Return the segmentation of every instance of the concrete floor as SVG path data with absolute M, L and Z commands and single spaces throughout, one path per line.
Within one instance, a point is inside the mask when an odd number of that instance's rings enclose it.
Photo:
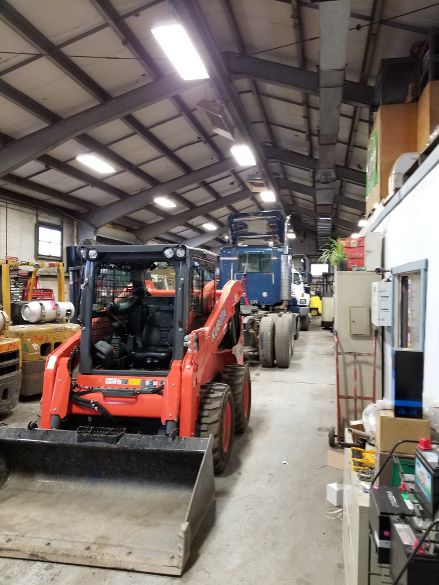
M 83 567 L 51 564 L 43 562 L 0 559 L 0 581 L 2 585 L 166 585 L 177 579 L 185 584 L 234 585 L 341 585 L 344 581 L 341 542 L 341 520 L 331 505 L 326 503 L 326 483 L 341 480 L 341 472 L 326 466 L 327 429 L 334 421 L 335 377 L 331 335 L 314 323 L 309 332 L 302 332 L 295 346 L 293 363 L 289 370 L 253 368 L 253 404 L 251 426 L 247 434 L 237 440 L 230 468 L 227 473 L 216 479 L 217 500 L 215 521 L 204 537 L 194 558 L 182 578 L 176 578 Z M 36 417 L 39 404 L 34 401 L 20 404 L 11 416 L 2 422 L 20 426 Z

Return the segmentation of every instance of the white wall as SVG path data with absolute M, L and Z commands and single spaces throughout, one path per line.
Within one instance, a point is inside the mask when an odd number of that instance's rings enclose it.
M 438 382 L 439 348 L 439 257 L 438 249 L 439 239 L 439 164 L 437 164 L 421 181 L 390 213 L 375 230 L 384 236 L 384 246 L 385 268 L 389 269 L 410 262 L 428 259 L 424 368 L 424 403 L 426 407 L 439 406 L 439 386 Z M 391 354 L 392 342 L 390 328 L 386 328 L 384 345 L 385 351 L 385 397 L 391 397 Z
M 21 260 L 35 260 L 35 225 L 38 221 L 63 227 L 63 247 L 74 244 L 74 221 L 55 212 L 51 213 L 45 210 L 34 209 L 27 207 L 6 202 L 0 200 L 0 258 L 7 256 L 12 256 L 17 257 Z M 65 251 L 64 249 L 64 263 L 65 261 Z
M 73 220 L 58 213 L 51 213 L 45 210 L 18 205 L 0 200 L 0 258 L 11 256 L 23 261 L 35 261 L 35 225 L 37 221 L 63 227 L 63 248 L 64 261 L 66 265 L 65 247 L 74 244 L 75 230 Z M 45 276 L 39 275 L 40 287 L 52 288 L 57 296 L 57 285 L 56 276 L 49 275 Z M 66 298 L 68 298 L 68 278 L 66 278 Z

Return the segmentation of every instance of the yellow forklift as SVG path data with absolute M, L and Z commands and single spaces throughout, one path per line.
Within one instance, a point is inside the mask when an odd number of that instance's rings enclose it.
M 1 279 L 1 301 L 4 312 L 11 317 L 11 325 L 4 330 L 4 337 L 21 340 L 22 361 L 21 396 L 41 395 L 45 362 L 50 353 L 79 330 L 79 325 L 67 322 L 72 312 L 66 311 L 64 266 L 63 262 L 21 261 L 16 258 L 8 257 L 0 261 Z M 46 275 L 56 279 L 56 300 L 54 291 L 50 288 L 39 288 L 39 279 L 42 272 Z
M 0 310 L 0 417 L 2 417 L 11 411 L 18 403 L 20 391 L 22 375 L 22 355 L 21 338 L 7 337 L 4 335 L 9 326 L 9 318 L 5 311 Z

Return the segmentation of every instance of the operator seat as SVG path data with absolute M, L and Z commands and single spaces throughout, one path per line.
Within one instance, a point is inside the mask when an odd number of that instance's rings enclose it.
M 173 352 L 174 318 L 174 306 L 159 306 L 156 310 L 151 313 L 147 325 L 144 327 L 142 337 L 143 344 L 142 355 L 145 359 L 148 366 L 153 366 L 168 367 L 172 357 Z

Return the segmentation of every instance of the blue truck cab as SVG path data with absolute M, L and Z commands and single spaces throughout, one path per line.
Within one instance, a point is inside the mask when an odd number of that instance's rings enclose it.
M 251 305 L 270 310 L 282 305 L 293 308 L 292 292 L 292 261 L 288 243 L 289 218 L 280 210 L 271 210 L 251 213 L 238 213 L 230 215 L 228 221 L 229 245 L 222 247 L 220 254 L 220 286 L 224 285 L 230 279 L 242 280 L 244 284 L 246 301 Z

